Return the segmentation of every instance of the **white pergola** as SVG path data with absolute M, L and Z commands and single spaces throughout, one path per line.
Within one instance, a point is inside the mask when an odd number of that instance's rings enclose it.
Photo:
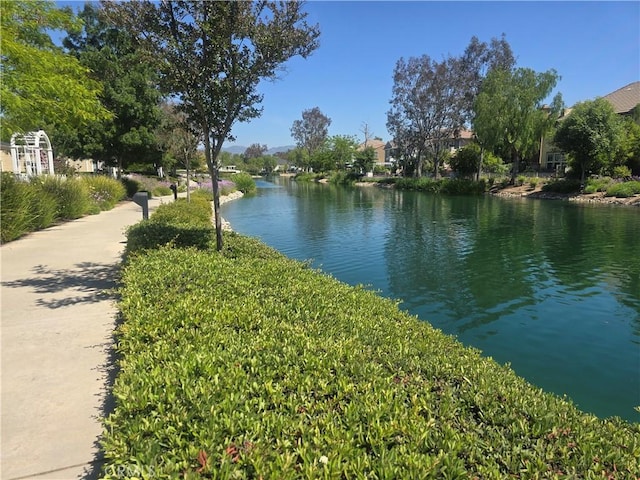
M 21 133 L 14 133 L 11 138 L 11 154 L 14 174 L 23 174 L 29 176 L 45 174 L 54 174 L 53 154 L 49 138 L 43 130 L 39 130 L 35 132 Z

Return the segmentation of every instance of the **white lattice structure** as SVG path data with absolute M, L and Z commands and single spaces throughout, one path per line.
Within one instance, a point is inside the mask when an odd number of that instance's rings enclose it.
M 11 154 L 14 174 L 21 174 L 29 176 L 45 174 L 54 174 L 53 155 L 50 141 L 47 135 L 42 129 L 36 132 L 29 132 L 24 134 L 18 133 L 14 133 L 11 138 Z

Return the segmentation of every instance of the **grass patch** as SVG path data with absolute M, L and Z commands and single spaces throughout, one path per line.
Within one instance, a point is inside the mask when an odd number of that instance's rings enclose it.
M 640 469 L 640 426 L 615 419 L 601 420 L 581 412 L 565 400 L 535 388 L 503 366 L 399 310 L 396 304 L 360 287 L 351 287 L 288 258 L 252 239 L 225 233 L 225 251 L 165 248 L 133 256 L 123 270 L 120 310 L 124 319 L 116 335 L 121 368 L 113 390 L 117 406 L 106 421 L 102 444 L 106 455 L 105 478 L 117 478 L 120 466 L 145 466 L 156 478 L 488 478 L 632 478 Z

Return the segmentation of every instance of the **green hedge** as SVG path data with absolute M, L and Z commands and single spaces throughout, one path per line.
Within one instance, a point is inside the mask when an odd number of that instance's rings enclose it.
M 225 252 L 166 247 L 133 257 L 123 270 L 120 310 L 123 320 L 116 335 L 121 367 L 113 389 L 117 407 L 106 421 L 102 443 L 106 459 L 104 478 L 144 476 L 156 478 L 275 479 L 320 478 L 485 478 L 633 478 L 640 470 L 640 426 L 616 419 L 604 420 L 580 412 L 568 402 L 532 386 L 506 368 L 399 310 L 396 304 L 362 288 L 346 285 L 241 236 L 225 234 Z
M 174 202 L 160 205 L 150 217 L 149 219 L 129 227 L 127 231 L 127 237 L 126 256 L 138 251 L 148 249 L 154 249 L 170 243 L 178 247 L 195 247 L 201 249 L 208 248 L 213 239 L 214 229 L 212 222 L 212 211 L 211 202 L 201 195 L 193 195 L 190 203 L 181 198 Z
M 396 188 L 400 189 L 420 191 L 428 193 L 437 193 L 453 195 L 479 195 L 485 193 L 487 189 L 487 185 L 485 180 L 476 181 L 467 179 L 462 179 L 448 178 L 437 180 L 427 177 L 421 177 L 417 178 L 411 177 L 396 177 L 394 183 Z

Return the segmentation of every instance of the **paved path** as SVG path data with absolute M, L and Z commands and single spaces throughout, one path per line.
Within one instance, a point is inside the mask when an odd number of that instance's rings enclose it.
M 124 229 L 142 219 L 141 208 L 132 202 L 126 202 L 111 210 L 46 229 L 0 247 L 1 267 L 1 421 L 0 478 L 4 480 L 98 478 L 101 462 L 97 442 L 102 431 L 101 418 L 111 407 L 107 392 L 113 378 L 112 335 L 116 320 L 116 307 L 112 291 L 125 243 Z M 150 212 L 161 203 L 173 201 L 171 196 L 149 200 Z

